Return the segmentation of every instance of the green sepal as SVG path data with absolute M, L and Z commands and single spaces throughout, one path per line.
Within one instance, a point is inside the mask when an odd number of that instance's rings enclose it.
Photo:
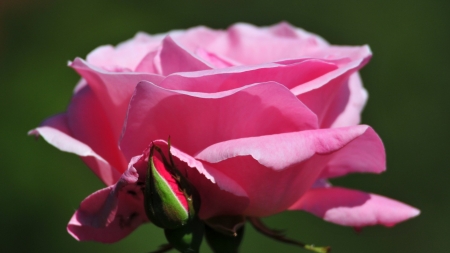
M 178 228 L 172 229 L 165 229 L 164 231 L 166 238 L 170 244 L 177 250 L 182 253 L 198 253 L 199 251 L 204 234 L 204 229 L 205 225 L 201 220 L 196 217 L 194 217 L 189 223 Z
M 208 244 L 214 253 L 239 253 L 239 247 L 243 238 L 245 226 L 241 226 L 235 233 L 235 235 L 225 234 L 214 229 L 207 225 L 205 225 L 205 238 Z

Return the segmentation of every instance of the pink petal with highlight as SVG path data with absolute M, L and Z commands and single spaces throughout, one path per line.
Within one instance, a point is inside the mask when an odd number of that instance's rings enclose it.
M 127 159 L 140 152 L 154 139 L 167 139 L 170 135 L 176 143 L 178 148 L 189 154 L 194 154 L 212 144 L 227 140 L 255 136 L 317 128 L 317 117 L 284 87 L 276 83 L 264 83 L 246 86 L 234 90 L 218 93 L 201 93 L 167 90 L 147 82 L 141 82 L 137 87 L 129 108 L 128 114 L 120 145 L 122 151 Z
M 85 86 L 74 95 L 66 113 L 68 125 L 71 131 L 72 137 L 86 144 L 104 159 L 121 174 L 127 169 L 127 163 L 122 153 L 119 149 L 118 142 L 118 137 L 113 131 L 108 121 L 106 114 L 97 98 L 89 86 Z
M 77 58 L 69 65 L 73 68 L 85 79 L 92 90 L 95 94 L 106 114 L 108 122 L 116 138 L 120 136 L 121 131 L 130 99 L 137 84 L 143 80 L 147 80 L 157 84 L 163 79 L 163 77 L 155 74 L 141 73 L 127 73 L 109 72 L 93 66 L 79 58 Z
M 281 84 L 285 86 L 289 89 L 311 81 L 338 68 L 334 63 L 315 59 L 304 59 L 288 63 L 269 63 L 252 66 L 240 66 L 203 71 L 179 73 L 171 75 L 164 79 L 159 85 L 169 89 L 199 92 L 219 92 L 239 88 L 251 84 L 273 81 Z
M 341 156 L 346 157 L 353 149 L 351 145 L 372 137 L 373 131 L 369 126 L 356 126 L 344 128 L 312 130 L 231 140 L 211 145 L 196 155 L 195 158 L 207 163 L 239 184 L 246 192 L 250 200 L 249 206 L 244 213 L 251 216 L 264 216 L 271 215 L 286 209 L 312 187 L 314 183 L 318 180 L 330 161 L 339 161 Z M 384 160 L 378 161 L 382 157 L 367 150 L 362 149 L 363 158 L 371 158 L 365 166 L 366 170 L 379 170 L 379 165 L 384 170 Z M 352 165 L 349 161 L 347 169 L 351 171 L 360 169 L 361 163 L 356 162 Z
M 380 138 L 372 128 L 368 128 L 363 135 L 346 145 L 346 148 L 340 152 L 339 156 L 333 157 L 328 163 L 320 177 L 323 178 L 330 178 L 342 176 L 351 173 L 373 173 L 378 174 L 386 170 L 386 156 L 384 146 Z
M 414 217 L 420 214 L 419 210 L 403 203 L 378 195 L 349 189 L 334 187 L 329 188 L 317 188 L 309 191 L 293 205 L 288 209 L 293 210 L 303 210 L 311 213 L 330 222 L 345 226 L 350 226 L 358 228 L 371 225 L 382 225 L 390 227 L 398 223 Z
M 163 38 L 163 35 L 152 36 L 144 33 L 137 33 L 135 37 L 127 41 L 121 43 L 115 47 L 110 45 L 100 46 L 87 55 L 87 62 L 95 66 L 105 70 L 120 69 L 129 69 L 134 71 L 146 54 L 156 49 L 160 44 Z
M 67 124 L 67 114 L 59 114 L 48 119 L 41 124 L 38 128 L 34 129 L 29 132 L 30 135 L 41 136 L 49 143 L 62 151 L 76 154 L 82 158 L 99 178 L 107 185 L 112 185 L 119 179 L 120 175 L 115 168 L 114 168 L 103 158 L 95 152 L 87 145 L 72 137 Z

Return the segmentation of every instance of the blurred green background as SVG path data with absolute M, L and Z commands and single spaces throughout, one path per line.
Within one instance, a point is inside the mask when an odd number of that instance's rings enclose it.
M 421 209 L 422 213 L 419 217 L 392 228 L 370 227 L 357 234 L 352 229 L 327 223 L 306 213 L 286 212 L 264 220 L 273 227 L 286 230 L 288 236 L 317 245 L 331 245 L 335 253 L 426 252 L 448 252 L 448 238 L 450 234 L 450 191 L 447 185 L 450 175 L 449 156 L 450 110 L 450 1 L 426 0 L 371 1 L 281 0 L 249 1 L 205 0 L 177 1 L 97 0 L 60 1 L 52 0 L 0 0 L 0 113 L 1 119 L 0 168 L 0 252 L 148 252 L 164 242 L 163 232 L 151 225 L 142 226 L 130 236 L 116 244 L 107 245 L 91 242 L 78 242 L 66 233 L 65 226 L 82 199 L 104 186 L 76 156 L 58 151 L 43 140 L 36 141 L 26 135 L 27 131 L 36 126 L 46 117 L 65 110 L 79 76 L 65 64 L 77 56 L 83 57 L 99 45 L 116 44 L 131 37 L 138 31 L 159 33 L 174 29 L 183 29 L 202 24 L 215 28 L 225 28 L 238 21 L 267 26 L 284 20 L 322 36 L 333 44 L 370 45 L 374 54 L 372 61 L 362 71 L 363 81 L 371 96 L 363 115 L 363 122 L 374 127 L 386 144 L 389 171 L 381 175 L 353 175 L 332 181 L 335 184 L 381 194 L 403 201 Z M 248 226 L 241 252 L 304 252 L 295 247 L 279 243 L 263 237 Z M 204 244 L 201 252 L 211 252 Z

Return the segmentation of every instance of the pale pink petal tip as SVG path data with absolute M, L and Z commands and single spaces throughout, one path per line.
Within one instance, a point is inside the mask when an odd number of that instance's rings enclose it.
M 398 201 L 378 195 L 359 191 L 335 187 L 325 188 L 313 189 L 307 192 L 302 198 L 289 208 L 291 210 L 304 210 L 333 223 L 345 226 L 350 226 L 359 228 L 372 225 L 383 225 L 389 227 L 419 215 L 420 211 L 415 208 Z
M 35 129 L 33 129 L 29 131 L 28 130 L 27 135 L 36 137 L 36 138 L 40 136 L 38 131 Z

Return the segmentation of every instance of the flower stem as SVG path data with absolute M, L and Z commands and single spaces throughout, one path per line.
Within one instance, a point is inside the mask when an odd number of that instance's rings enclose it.
M 331 251 L 331 247 L 317 247 L 313 245 L 308 245 L 304 243 L 291 239 L 285 237 L 281 230 L 279 231 L 268 228 L 261 220 L 261 219 L 254 217 L 247 217 L 248 220 L 257 231 L 275 240 L 283 242 L 289 244 L 295 245 L 314 252 L 319 253 L 327 253 Z

